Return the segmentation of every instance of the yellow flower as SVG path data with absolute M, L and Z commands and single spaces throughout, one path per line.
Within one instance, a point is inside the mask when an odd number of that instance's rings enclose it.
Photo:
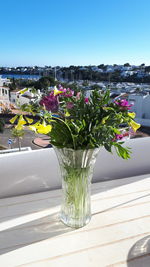
M 19 131 L 22 130 L 23 130 L 23 125 L 19 124 L 18 123 L 15 127 L 15 129 Z
M 23 117 L 24 116 L 20 115 L 17 125 L 16 124 L 15 129 L 19 131 L 19 130 L 23 130 L 24 124 L 26 124 L 26 122 Z M 9 121 L 12 123 L 14 123 L 18 117 L 18 115 L 17 115 Z
M 129 124 L 133 129 L 135 132 L 136 132 L 138 128 L 140 128 L 141 125 L 132 120 L 131 120 Z
M 29 126 L 29 129 L 37 133 L 43 134 L 47 134 L 51 131 L 52 127 L 51 125 L 46 125 L 45 121 L 44 120 L 43 124 L 37 123 L 34 124 Z
M 69 117 L 70 115 L 71 114 L 67 111 L 65 114 L 66 117 Z
M 12 119 L 8 120 L 13 124 L 16 120 L 18 117 L 18 115 L 14 116 Z
M 18 93 L 22 95 L 23 94 L 27 91 L 28 91 L 28 88 L 26 88 L 22 90 Z
M 33 123 L 33 119 L 31 119 L 27 117 L 25 117 L 27 121 L 29 124 L 32 123 Z
M 59 95 L 57 94 L 62 94 L 64 92 L 62 91 L 61 91 L 56 88 L 54 90 L 54 96 Z
M 130 113 L 132 112 L 128 112 L 129 117 L 133 118 L 134 119 L 136 114 L 134 112 Z
M 103 118 L 101 122 L 103 124 L 105 124 L 106 120 L 108 120 L 109 116 L 107 116 Z
M 18 121 L 18 124 L 22 125 L 26 124 L 26 121 L 23 119 L 22 119 Z
M 47 134 L 51 131 L 52 127 L 51 125 L 46 125 L 40 124 L 37 128 L 37 132 L 41 134 Z

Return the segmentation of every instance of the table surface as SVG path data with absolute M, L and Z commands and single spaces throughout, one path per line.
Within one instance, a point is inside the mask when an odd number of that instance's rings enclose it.
M 79 229 L 72 229 L 64 225 L 59 221 L 58 216 L 61 200 L 61 190 L 56 190 L 10 198 L 0 200 L 0 267 L 22 266 L 31 267 L 91 267 L 125 267 L 150 267 L 150 174 L 134 177 L 92 184 L 92 221 L 86 226 Z

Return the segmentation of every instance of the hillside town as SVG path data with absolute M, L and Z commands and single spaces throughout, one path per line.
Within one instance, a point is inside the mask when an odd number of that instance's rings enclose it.
M 97 66 L 96 65 L 82 66 L 76 66 L 72 65 L 68 67 L 64 67 L 58 66 L 54 67 L 48 66 L 41 67 L 37 66 L 30 67 L 32 66 L 6 67 L 0 67 L 0 75 L 10 75 L 14 74 L 19 75 L 38 75 L 39 77 L 46 76 L 52 76 L 61 81 L 65 80 L 66 81 L 90 80 L 97 81 L 108 81 L 119 82 L 117 81 L 140 82 L 145 83 L 150 82 L 150 66 L 146 66 L 144 63 L 138 66 L 134 65 L 130 65 L 128 62 L 123 65 L 119 65 L 115 64 L 111 65 L 107 65 L 101 64 Z
M 0 113 L 7 113 L 16 112 L 18 107 L 18 103 L 21 104 L 28 103 L 33 96 L 32 90 L 34 86 L 38 92 L 44 92 L 44 90 L 51 90 L 51 87 L 60 83 L 63 83 L 71 88 L 75 87 L 85 91 L 86 95 L 89 96 L 91 90 L 98 89 L 103 90 L 110 89 L 112 98 L 126 98 L 129 102 L 133 104 L 131 110 L 136 113 L 136 121 L 143 126 L 150 127 L 150 84 L 145 82 L 146 83 L 122 82 L 113 82 L 110 80 L 100 81 L 79 79 L 75 81 L 73 78 L 76 70 L 72 71 L 72 78 L 68 79 L 61 79 L 59 75 L 62 70 L 56 67 L 53 75 L 48 80 L 47 76 L 40 78 L 36 81 L 35 86 L 32 82 L 31 78 L 25 79 L 20 79 L 22 85 L 15 83 L 16 79 L 3 78 L 2 74 L 0 77 Z M 96 66 L 90 67 L 94 73 L 98 72 L 102 73 L 114 73 L 114 71 L 119 70 L 122 77 L 126 77 L 135 75 L 139 77 L 146 77 L 150 76 L 150 72 L 148 72 L 149 67 L 147 67 L 143 64 L 138 68 L 131 66 L 128 63 L 123 66 L 117 65 L 107 66 L 107 68 L 101 65 L 97 67 Z M 39 71 L 39 67 L 27 68 L 20 67 L 16 68 L 16 72 L 21 72 L 29 73 L 29 70 L 35 71 Z M 14 72 L 14 68 L 3 68 L 3 71 L 12 72 Z M 20 91 L 27 87 L 28 89 L 24 94 L 20 94 Z M 54 69 L 52 68 L 45 67 L 43 71 L 51 71 Z M 85 71 L 86 67 L 78 68 L 78 69 Z M 11 85 L 15 84 L 14 89 Z M 51 73 L 49 72 L 46 74 L 48 75 Z M 29 83 L 28 80 L 30 80 L 31 84 Z M 35 74 L 38 72 L 32 72 Z M 2 72 L 2 67 L 0 69 Z M 71 69 L 71 67 L 67 69 Z

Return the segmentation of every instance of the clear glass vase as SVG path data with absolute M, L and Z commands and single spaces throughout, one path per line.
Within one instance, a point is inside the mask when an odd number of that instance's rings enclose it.
M 60 216 L 60 220 L 65 224 L 71 227 L 76 228 L 82 227 L 90 221 L 91 217 L 91 202 L 90 198 L 91 194 L 91 182 L 93 173 L 93 169 L 96 159 L 96 157 L 99 151 L 99 148 L 83 150 L 75 150 L 68 148 L 64 148 L 60 149 L 55 147 L 55 150 L 59 161 L 61 173 L 62 181 L 62 190 L 63 194 L 62 199 L 62 203 Z

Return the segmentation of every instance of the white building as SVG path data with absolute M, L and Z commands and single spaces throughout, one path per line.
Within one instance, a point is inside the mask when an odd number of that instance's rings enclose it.
M 1 74 L 0 77 L 0 86 L 5 86 L 10 84 L 11 83 L 9 79 L 5 78 L 2 78 Z
M 11 104 L 15 105 L 15 106 L 26 104 L 28 104 L 31 100 L 32 98 L 32 101 L 39 99 L 40 99 L 41 95 L 41 94 L 40 90 L 37 90 L 36 94 L 32 93 L 32 88 L 28 88 L 27 91 L 25 91 L 22 95 L 22 91 L 26 89 L 25 87 L 24 89 L 20 90 L 15 90 L 10 93 L 10 98 Z M 51 90 L 51 87 L 50 88 Z
M 32 89 L 30 88 L 23 94 L 21 94 L 21 90 L 22 91 L 25 89 L 19 90 L 15 90 L 10 93 L 10 99 L 11 103 L 16 105 L 17 107 L 18 103 L 20 105 L 27 104 L 31 101 L 30 100 L 33 96 L 33 94 L 31 92 Z
M 135 112 L 136 114 L 136 121 L 140 123 L 143 126 L 149 126 L 150 128 L 150 95 L 149 93 L 145 95 L 141 94 L 133 94 L 129 95 L 129 99 L 128 97 L 129 102 L 133 104 L 131 111 Z
M 9 92 L 9 88 L 8 87 L 0 86 L 0 114 L 2 110 L 3 109 L 7 107 L 8 109 L 10 107 Z

